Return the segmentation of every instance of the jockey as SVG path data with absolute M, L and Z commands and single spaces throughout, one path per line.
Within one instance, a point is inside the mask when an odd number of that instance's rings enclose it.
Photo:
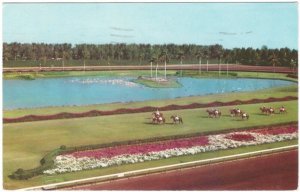
M 158 117 L 160 114 L 160 113 L 157 108 L 157 111 L 155 113 Z
M 241 112 L 239 108 L 236 109 L 237 113 L 240 113 Z

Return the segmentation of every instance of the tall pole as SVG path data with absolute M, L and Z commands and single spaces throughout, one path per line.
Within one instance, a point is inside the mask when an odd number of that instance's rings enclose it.
M 206 70 L 208 73 L 208 60 L 207 58 Z
M 166 79 L 166 58 L 165 60 L 165 81 Z
M 151 64 L 151 79 L 152 77 L 152 61 L 150 62 Z
M 202 58 L 200 57 L 199 63 L 200 75 L 202 71 L 201 72 L 202 68 L 201 70 L 202 61 Z
M 157 73 L 158 67 L 158 63 L 157 61 L 156 70 L 156 75 L 155 79 L 157 82 Z
M 227 62 L 227 78 L 228 76 L 228 60 Z
M 181 77 L 182 75 L 182 66 L 183 68 L 182 63 L 182 57 L 180 62 L 181 70 Z
M 83 65 L 84 68 L 84 72 L 85 70 L 85 59 L 84 62 L 84 67 Z
M 64 70 L 64 60 L 62 61 L 63 67 L 63 72 Z
M 220 77 L 221 67 L 220 69 L 221 65 L 221 59 L 219 59 L 219 75 Z

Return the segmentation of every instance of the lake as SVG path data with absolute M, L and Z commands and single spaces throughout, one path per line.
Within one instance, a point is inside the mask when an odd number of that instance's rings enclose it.
M 140 101 L 160 99 L 168 99 L 180 97 L 205 95 L 223 93 L 249 91 L 259 90 L 269 88 L 290 85 L 296 83 L 282 80 L 258 79 L 249 79 L 245 78 L 229 79 L 203 79 L 184 77 L 176 79 L 183 85 L 179 88 L 151 88 L 131 82 L 134 77 L 67 77 L 65 78 L 50 78 L 31 80 L 3 80 L 3 105 L 4 109 L 28 108 L 38 107 L 59 106 L 84 105 L 123 102 Z

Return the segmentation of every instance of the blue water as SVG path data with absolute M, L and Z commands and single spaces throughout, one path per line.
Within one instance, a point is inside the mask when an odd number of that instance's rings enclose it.
M 178 78 L 178 80 L 183 86 L 180 88 L 165 88 L 161 89 L 155 88 L 150 88 L 130 82 L 134 78 L 126 77 L 128 78 L 87 77 L 68 77 L 66 78 L 56 78 L 29 80 L 3 80 L 3 105 L 4 109 L 28 108 L 52 106 L 60 106 L 83 105 L 107 103 L 120 102 L 140 101 L 158 99 L 164 99 L 189 96 L 203 95 L 233 92 L 250 91 L 293 84 L 293 82 L 279 80 L 257 79 L 214 79 Z

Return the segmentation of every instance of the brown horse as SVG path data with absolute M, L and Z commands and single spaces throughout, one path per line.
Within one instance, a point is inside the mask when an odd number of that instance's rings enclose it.
M 285 113 L 287 113 L 287 109 L 286 111 L 285 106 L 284 108 L 283 106 L 279 108 L 279 112 L 280 114 Z
M 275 110 L 271 107 L 268 108 L 264 106 L 262 107 L 260 107 L 261 112 L 268 115 L 274 114 Z
M 276 113 L 275 112 L 275 110 L 271 107 L 266 109 L 266 114 L 269 115 Z
M 263 107 L 260 107 L 261 112 L 263 113 L 267 113 L 267 109 L 264 105 Z
M 241 110 L 239 109 L 230 109 L 230 113 L 231 117 L 235 116 L 236 117 L 241 115 Z
M 216 109 L 208 109 L 205 111 L 209 114 L 207 115 L 211 118 L 214 117 L 217 118 L 215 117 L 220 117 L 221 115 L 221 111 L 220 111 Z
M 152 123 L 155 124 L 160 124 L 165 123 L 165 118 L 163 117 L 152 117 Z
M 176 115 L 175 116 L 173 115 L 169 118 L 173 119 L 173 124 L 176 124 L 178 121 L 179 125 L 180 123 L 183 124 L 183 122 L 182 118 Z

